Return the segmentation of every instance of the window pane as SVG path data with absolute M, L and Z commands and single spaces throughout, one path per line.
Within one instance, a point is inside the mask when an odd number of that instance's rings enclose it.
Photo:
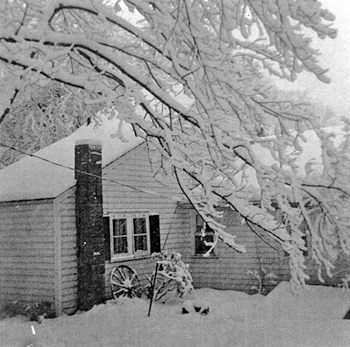
M 197 214 L 196 217 L 196 234 L 198 233 L 202 233 L 201 232 L 205 223 L 205 227 L 206 232 L 209 231 L 209 232 L 213 230 L 208 226 L 210 225 L 206 224 L 200 215 Z
M 196 218 L 196 233 L 200 233 L 203 227 L 204 220 L 203 222 L 203 220 L 197 213 Z
M 134 236 L 134 242 L 135 252 L 138 251 L 147 251 L 147 236 L 145 235 L 141 235 L 143 236 Z
M 128 253 L 127 238 L 128 237 L 116 237 L 113 239 L 114 243 L 114 253 L 117 254 L 124 253 Z
M 207 232 L 207 234 L 203 237 L 200 235 L 195 235 L 195 254 L 205 254 L 210 248 L 210 246 L 206 246 L 205 244 L 205 240 L 207 242 L 212 242 L 214 241 L 214 237 L 213 232 Z M 214 255 L 214 250 L 210 253 L 213 255 Z
M 127 220 L 125 219 L 114 219 L 113 222 L 113 235 L 116 236 L 123 235 L 127 235 Z
M 135 218 L 133 220 L 134 232 L 135 236 L 137 234 L 146 234 L 146 219 L 144 218 Z
M 199 235 L 195 235 L 195 254 L 204 254 L 205 252 L 204 248 L 204 244 L 201 240 L 201 236 Z

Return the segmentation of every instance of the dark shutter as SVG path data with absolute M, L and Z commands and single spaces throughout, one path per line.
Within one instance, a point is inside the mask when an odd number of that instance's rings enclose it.
M 151 253 L 157 252 L 161 252 L 160 232 L 159 221 L 159 215 L 153 215 L 149 216 L 150 233 Z
M 105 258 L 106 260 L 110 260 L 111 259 L 110 244 L 110 217 L 108 216 L 103 216 L 103 229 L 104 235 L 105 253 Z

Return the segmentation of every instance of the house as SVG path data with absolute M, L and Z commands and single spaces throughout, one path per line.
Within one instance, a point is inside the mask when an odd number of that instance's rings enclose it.
M 168 250 L 186 249 L 185 235 L 179 237 L 176 232 L 183 229 L 183 221 L 180 214 L 176 213 L 179 199 L 179 192 L 175 184 L 162 185 L 155 180 L 151 171 L 146 146 L 142 140 L 133 136 L 132 130 L 126 126 L 122 133 L 130 139 L 110 137 L 119 132 L 120 122 L 107 120 L 96 130 L 93 124 L 81 128 L 74 134 L 36 153 L 34 157 L 27 157 L 0 171 L 0 301 L 4 303 L 10 300 L 41 301 L 55 302 L 56 314 L 75 312 L 77 307 L 84 308 L 84 301 L 87 306 L 109 294 L 108 273 L 118 262 L 123 261 L 140 272 L 151 274 L 156 264 L 148 257 L 152 250 L 157 250 L 157 241 L 151 240 L 150 222 L 156 230 L 158 220 L 161 233 L 158 245 L 166 243 Z M 125 238 L 113 231 L 113 223 L 119 220 L 126 221 L 127 234 L 123 243 L 128 249 L 115 249 L 116 239 Z M 104 250 L 103 222 L 110 219 L 111 231 L 110 244 Z M 139 234 L 136 249 L 132 248 L 132 221 L 137 221 Z M 103 167 L 103 182 L 94 175 L 101 176 L 101 167 Z M 89 291 L 93 286 L 96 293 L 95 298 Z M 101 164 L 101 143 L 103 147 L 103 158 Z M 101 204 L 103 184 L 103 207 Z M 86 170 L 91 176 L 83 174 Z
M 112 296 L 108 278 L 113 268 L 123 263 L 138 271 L 141 282 L 146 283 L 156 264 L 149 254 L 165 249 L 169 252 L 180 252 L 185 262 L 189 264 L 195 287 L 211 287 L 221 289 L 234 289 L 253 293 L 261 286 L 271 289 L 278 281 L 289 279 L 288 257 L 275 241 L 265 239 L 258 230 L 251 231 L 236 213 L 222 205 L 223 221 L 228 231 L 237 235 L 237 242 L 246 245 L 247 253 L 241 255 L 220 241 L 210 257 L 203 257 L 206 247 L 199 235 L 203 222 L 181 193 L 175 181 L 170 178 L 162 181 L 153 170 L 146 143 L 142 139 L 135 137 L 131 127 L 117 120 L 105 120 L 97 128 L 94 123 L 84 126 L 71 135 L 41 150 L 34 155 L 26 157 L 0 171 L 0 305 L 13 300 L 32 302 L 49 301 L 55 304 L 56 315 L 73 313 L 78 309 L 86 310 Z M 207 237 L 211 237 L 209 229 Z

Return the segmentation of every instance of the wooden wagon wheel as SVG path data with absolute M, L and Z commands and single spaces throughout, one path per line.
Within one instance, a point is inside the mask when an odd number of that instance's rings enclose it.
M 132 298 L 142 296 L 139 290 L 141 285 L 138 278 L 136 271 L 129 267 L 125 265 L 120 265 L 112 270 L 110 277 L 110 280 L 113 297 L 116 299 L 120 297 L 125 297 Z

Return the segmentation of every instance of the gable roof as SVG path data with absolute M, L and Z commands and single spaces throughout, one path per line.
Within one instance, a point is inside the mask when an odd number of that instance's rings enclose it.
M 102 124 L 98 125 L 93 121 L 90 125 L 85 125 L 69 136 L 35 153 L 35 156 L 51 161 L 51 163 L 35 157 L 26 157 L 0 171 L 0 201 L 7 201 L 30 200 L 50 198 L 54 198 L 75 185 L 76 181 L 74 177 L 74 155 L 76 142 L 83 140 L 97 140 L 102 142 L 102 164 L 104 167 L 145 141 L 143 139 L 135 136 L 131 125 L 114 118 L 110 120 L 102 116 Z M 321 143 L 314 131 L 305 131 L 304 135 L 307 141 L 302 144 L 303 151 L 301 155 L 295 154 L 298 171 L 301 176 L 305 176 L 305 165 L 312 160 L 315 167 L 322 168 Z M 276 163 L 268 149 L 258 144 L 253 144 L 253 150 L 266 165 L 272 165 Z M 254 169 L 250 168 L 245 174 L 247 186 L 254 190 L 259 189 Z M 331 127 L 324 129 L 327 133 L 334 133 L 337 141 L 344 135 L 344 131 L 339 127 Z
M 85 125 L 69 136 L 35 153 L 37 157 L 27 156 L 0 171 L 0 201 L 8 201 L 29 200 L 50 198 L 54 198 L 75 185 L 74 170 L 75 142 L 83 140 L 97 140 L 102 142 L 102 165 L 105 166 L 123 155 L 143 142 L 143 139 L 135 136 L 130 124 L 122 122 L 115 118 L 110 120 L 106 117 L 102 117 L 102 124 L 98 126 L 93 120 L 90 125 Z M 39 157 L 51 161 L 59 165 L 51 163 L 38 158 Z

